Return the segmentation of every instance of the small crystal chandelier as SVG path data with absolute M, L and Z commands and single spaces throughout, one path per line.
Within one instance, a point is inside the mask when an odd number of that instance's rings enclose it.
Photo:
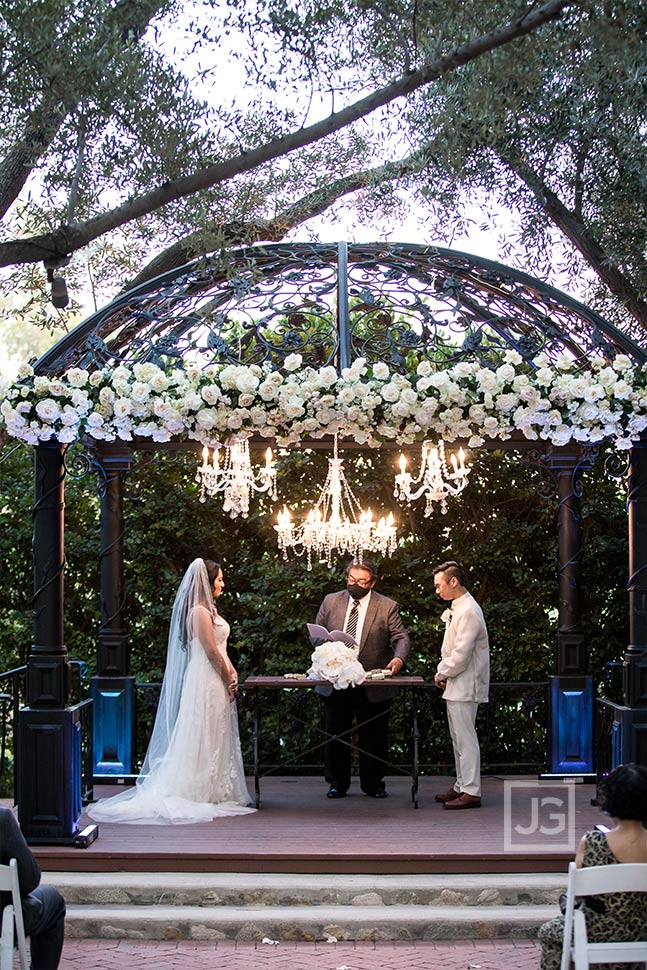
M 255 472 L 251 464 L 248 440 L 236 441 L 225 447 L 225 455 L 221 466 L 219 459 L 219 447 L 214 448 L 211 462 L 209 459 L 209 448 L 205 446 L 202 452 L 202 464 L 197 467 L 196 480 L 200 486 L 200 501 L 205 502 L 207 496 L 214 497 L 218 492 L 223 492 L 223 510 L 229 513 L 231 518 L 248 515 L 251 496 L 252 492 L 269 492 L 271 497 L 276 501 L 276 473 L 271 448 L 267 448 L 265 465 Z
M 447 497 L 457 495 L 466 487 L 471 468 L 469 464 L 465 465 L 465 454 L 461 447 L 457 457 L 454 453 L 450 457 L 452 472 L 446 463 L 444 441 L 441 439 L 437 447 L 425 441 L 422 446 L 421 468 L 419 476 L 414 479 L 406 469 L 406 458 L 402 453 L 399 460 L 400 473 L 395 476 L 395 486 L 394 495 L 398 501 L 412 502 L 418 499 L 421 495 L 426 494 L 425 517 L 432 514 L 434 502 L 440 502 L 441 514 L 447 514 Z
M 278 524 L 274 526 L 277 532 L 279 548 L 286 560 L 288 550 L 293 549 L 297 555 L 307 554 L 307 569 L 311 571 L 313 555 L 331 566 L 333 553 L 346 554 L 361 563 L 365 550 L 391 556 L 397 545 L 397 536 L 392 513 L 376 522 L 370 509 L 362 510 L 345 477 L 342 460 L 337 455 L 337 439 L 335 436 L 334 457 L 329 459 L 328 474 L 319 499 L 302 525 L 295 525 L 286 506 L 278 515 Z

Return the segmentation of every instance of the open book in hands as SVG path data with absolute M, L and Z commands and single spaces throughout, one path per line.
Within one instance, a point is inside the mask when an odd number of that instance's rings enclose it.
M 359 646 L 356 640 L 347 633 L 340 630 L 329 631 L 324 627 L 320 625 L 307 623 L 307 627 L 310 638 L 313 645 L 317 645 L 323 642 L 341 642 L 357 650 Z

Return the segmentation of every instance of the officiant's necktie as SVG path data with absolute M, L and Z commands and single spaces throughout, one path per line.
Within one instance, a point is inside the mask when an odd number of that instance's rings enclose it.
M 346 626 L 346 632 L 356 640 L 359 612 L 359 600 L 353 598 L 353 605 L 350 612 Z

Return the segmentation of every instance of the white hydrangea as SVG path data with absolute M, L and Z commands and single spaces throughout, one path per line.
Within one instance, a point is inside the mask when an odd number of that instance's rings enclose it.
M 354 649 L 339 641 L 329 641 L 315 648 L 311 658 L 311 666 L 307 673 L 309 679 L 326 680 L 336 689 L 344 689 L 350 686 L 357 686 L 364 682 L 366 676 L 366 672 L 358 660 Z

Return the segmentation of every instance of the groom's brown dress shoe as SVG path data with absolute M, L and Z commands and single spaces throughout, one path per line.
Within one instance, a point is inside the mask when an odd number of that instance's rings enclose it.
M 457 798 L 444 803 L 444 808 L 448 810 L 456 810 L 481 807 L 481 798 L 464 792 L 459 794 Z
M 441 803 L 446 803 L 454 800 L 459 797 L 460 793 L 452 787 L 446 793 L 442 794 L 437 794 L 433 797 L 435 801 Z

